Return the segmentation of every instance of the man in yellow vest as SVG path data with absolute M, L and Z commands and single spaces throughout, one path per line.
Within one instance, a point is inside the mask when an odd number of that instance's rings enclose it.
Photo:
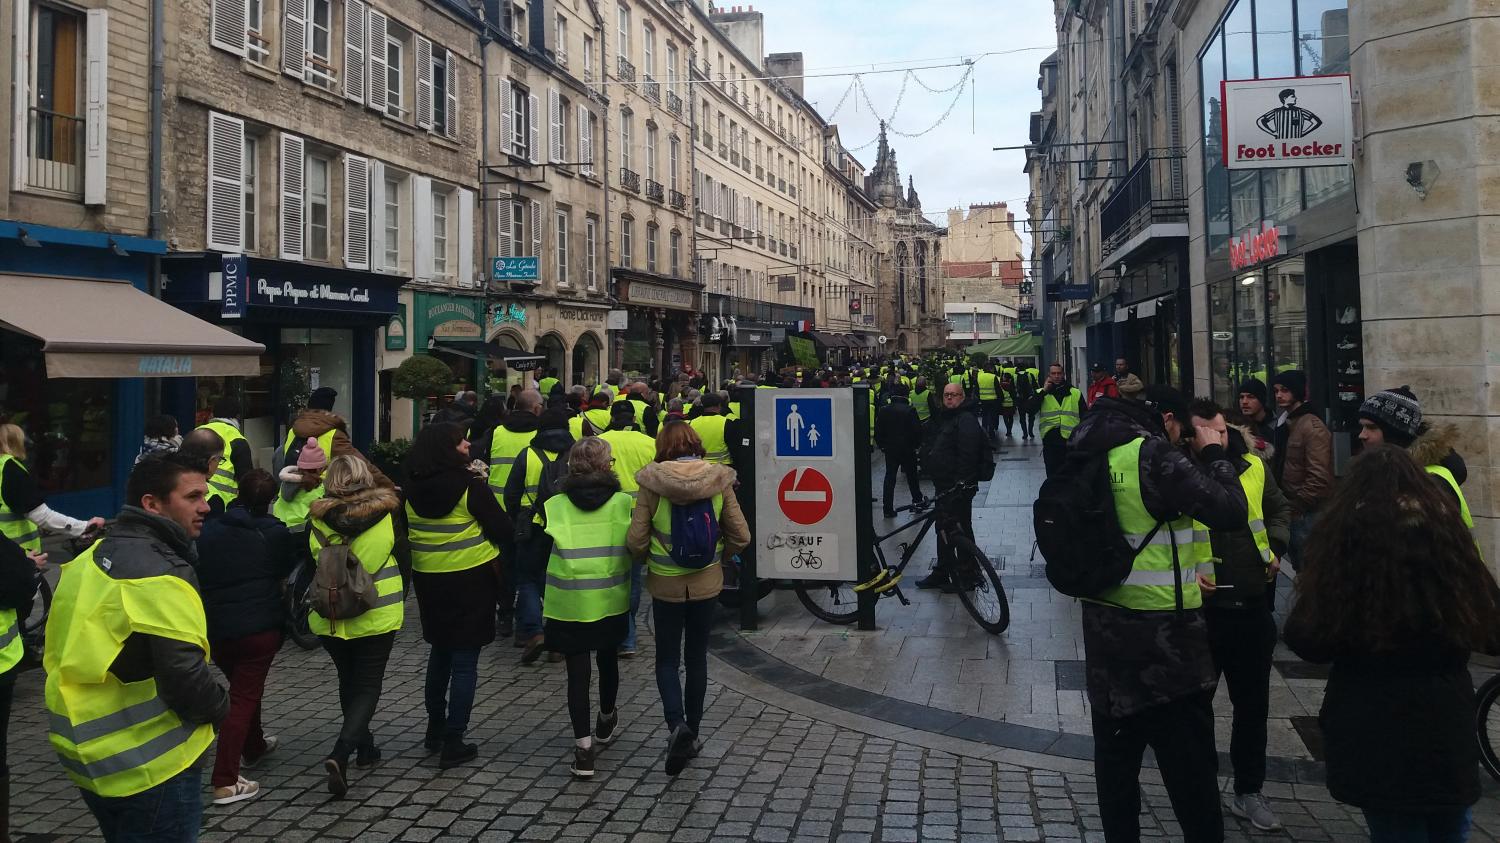
M 1027 442 L 1036 438 L 1036 422 L 1040 398 L 1041 380 L 1039 371 L 1034 367 L 1018 369 L 1016 381 L 1016 395 L 1021 417 L 1022 439 Z
M 210 498 L 219 498 L 225 506 L 238 497 L 238 479 L 254 468 L 253 457 L 249 443 L 240 428 L 240 402 L 236 397 L 226 395 L 219 398 L 213 404 L 214 417 L 196 429 L 210 429 L 223 440 L 223 454 L 214 474 L 209 478 Z
M 1277 637 L 1272 598 L 1280 556 L 1286 552 L 1290 534 L 1290 506 L 1264 460 L 1255 454 L 1251 430 L 1227 424 L 1221 407 L 1206 399 L 1192 402 L 1190 412 L 1195 429 L 1205 429 L 1227 439 L 1227 448 L 1248 502 L 1248 523 L 1234 530 L 1209 530 L 1214 567 L 1212 587 L 1203 582 L 1205 616 L 1216 673 L 1228 683 L 1233 715 L 1229 752 L 1234 775 L 1234 793 L 1229 810 L 1263 832 L 1281 830 L 1281 823 L 1261 790 L 1265 779 L 1270 676 Z
M 206 620 L 194 570 L 194 544 L 207 514 L 208 467 L 201 461 L 178 453 L 137 463 L 126 484 L 126 503 L 109 534 L 62 568 L 46 629 L 45 700 L 50 719 L 50 740 L 65 771 L 96 818 L 104 839 L 196 840 L 201 814 L 201 757 L 214 740 L 214 728 L 229 712 L 229 694 L 210 667 Z
M 485 455 L 489 465 L 489 487 L 503 507 L 505 503 L 504 493 L 518 456 L 529 446 L 536 434 L 539 416 L 542 410 L 542 396 L 535 390 L 527 389 L 517 395 L 514 408 L 488 438 L 471 444 L 471 452 L 476 455 Z M 515 546 L 513 542 L 504 542 L 500 548 L 503 564 L 497 610 L 497 636 L 504 638 L 515 634 L 514 619 L 516 596 Z M 524 646 L 526 639 L 516 635 L 515 644 L 518 648 Z
M 1223 840 L 1212 703 L 1217 682 L 1202 605 L 1200 582 L 1211 582 L 1213 567 L 1208 530 L 1242 530 L 1248 523 L 1246 496 L 1219 433 L 1191 425 L 1187 400 L 1175 388 L 1159 385 L 1149 388 L 1143 403 L 1104 399 L 1079 425 L 1070 447 L 1077 453 L 1101 455 L 1108 460 L 1111 491 L 1121 533 L 1136 552 L 1126 579 L 1081 604 L 1087 692 L 1093 720 L 1095 774 L 1104 836 L 1108 840 L 1139 840 L 1140 766 L 1145 747 L 1152 747 L 1185 841 Z M 1196 458 L 1180 445 L 1186 439 Z
M 538 658 L 544 645 L 541 606 L 550 540 L 543 530 L 542 507 L 551 491 L 549 476 L 565 474 L 567 453 L 575 442 L 568 430 L 566 410 L 555 406 L 539 416 L 535 438 L 517 457 L 505 487 L 504 506 L 517 528 L 513 568 L 516 572 L 516 636 L 523 644 L 522 664 L 531 664 Z
M 655 460 L 656 452 L 655 440 L 640 431 L 635 422 L 633 411 L 627 403 L 616 403 L 612 409 L 611 429 L 599 435 L 611 444 L 613 463 L 612 467 L 623 491 L 635 498 L 639 487 L 635 476 L 641 469 Z M 637 635 L 636 618 L 639 608 L 645 570 L 643 566 L 631 566 L 630 617 L 626 638 L 619 648 L 619 656 L 630 660 L 636 656 Z
M 708 392 L 701 396 L 698 415 L 688 421 L 702 441 L 705 452 L 705 459 L 714 463 L 732 466 L 729 444 L 735 426 L 723 414 L 723 397 L 717 392 Z
M 984 432 L 993 441 L 998 441 L 998 424 L 1002 406 L 1000 377 L 995 371 L 994 363 L 990 362 L 974 372 L 973 377 L 981 412 Z
M 1460 435 L 1455 425 L 1445 424 L 1435 427 L 1424 420 L 1419 401 L 1407 385 L 1393 389 L 1380 391 L 1368 397 L 1359 408 L 1360 439 L 1365 447 L 1388 444 L 1407 449 L 1412 456 L 1454 500 L 1462 518 L 1470 529 L 1474 529 L 1473 517 L 1461 487 L 1467 479 L 1467 464 L 1454 448 Z
M 1079 424 L 1084 407 L 1083 394 L 1066 379 L 1061 365 L 1055 363 L 1050 367 L 1038 417 L 1046 473 L 1049 477 L 1060 468 L 1065 458 L 1068 441 Z

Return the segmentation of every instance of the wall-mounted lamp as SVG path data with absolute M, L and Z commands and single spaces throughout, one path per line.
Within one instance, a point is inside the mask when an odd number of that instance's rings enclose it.
M 1414 190 L 1421 200 L 1425 200 L 1441 173 L 1440 169 L 1435 161 L 1430 160 L 1419 162 L 1412 162 L 1408 164 L 1405 175 L 1406 181 Z
M 130 253 L 123 248 L 113 237 L 109 237 L 108 242 L 111 252 L 115 255 L 121 257 L 129 257 Z

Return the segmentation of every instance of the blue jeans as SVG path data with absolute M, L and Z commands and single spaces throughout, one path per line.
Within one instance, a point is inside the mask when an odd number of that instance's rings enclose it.
M 637 646 L 637 616 L 639 611 L 644 579 L 645 565 L 632 565 L 629 603 L 630 611 L 627 636 L 620 647 L 621 651 L 634 651 Z
M 540 531 L 539 526 L 530 540 L 516 542 L 516 635 L 523 640 L 543 634 L 542 603 L 547 562 L 551 547 L 551 538 Z
M 104 840 L 108 843 L 191 843 L 198 839 L 202 813 L 201 788 L 201 770 L 195 766 L 156 786 L 129 797 L 104 797 L 85 791 L 81 791 L 86 804 L 97 820 Z
M 1364 811 L 1372 843 L 1465 843 L 1472 825 L 1472 808 L 1427 812 L 1392 812 Z
M 708 638 L 718 603 L 717 599 L 677 602 L 653 601 L 657 650 L 655 672 L 667 724 L 671 730 L 685 723 L 696 735 L 699 730 L 707 687 L 707 658 Z M 686 689 L 679 679 L 679 667 L 686 662 Z
M 430 721 L 445 723 L 445 739 L 461 740 L 468 727 L 477 685 L 477 666 L 480 648 L 455 649 L 432 647 L 427 667 L 425 689 L 426 708 Z

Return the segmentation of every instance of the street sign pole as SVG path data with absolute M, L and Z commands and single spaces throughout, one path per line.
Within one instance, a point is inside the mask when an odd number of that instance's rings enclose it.
M 755 387 L 736 387 L 742 420 L 736 425 L 740 434 L 752 447 L 744 447 L 738 452 L 747 456 L 747 465 L 738 468 L 742 484 L 738 499 L 752 537 L 750 544 L 740 552 L 740 624 L 743 631 L 755 631 L 758 627 L 758 615 L 759 579 L 757 574 L 756 517 L 757 494 L 755 484 L 762 482 L 757 472 L 757 448 L 753 447 L 756 437 Z M 744 479 L 749 481 L 748 489 L 743 483 Z
M 870 406 L 874 396 L 868 383 L 854 384 L 855 482 L 857 552 L 857 577 L 859 582 L 867 582 L 875 575 L 873 514 L 870 504 L 873 488 L 871 449 Z M 858 630 L 876 630 L 875 608 L 878 597 L 872 590 L 858 593 Z

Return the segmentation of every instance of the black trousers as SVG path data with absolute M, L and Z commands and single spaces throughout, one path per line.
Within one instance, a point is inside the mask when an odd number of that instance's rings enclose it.
M 941 511 L 956 521 L 962 533 L 972 540 L 974 536 L 972 513 L 974 494 L 964 494 L 948 498 L 940 506 Z M 933 568 L 934 573 L 950 574 L 954 572 L 956 561 L 954 549 L 945 539 L 943 531 L 939 530 L 937 534 L 937 565 Z
M 377 635 L 346 640 L 329 636 L 320 637 L 323 646 L 333 660 L 336 669 L 343 722 L 339 735 L 329 756 L 343 765 L 357 748 L 372 749 L 376 746 L 370 726 L 381 696 L 385 671 L 395 638 L 395 631 Z
M 1267 723 L 1269 712 L 1269 681 L 1277 635 L 1275 620 L 1268 606 L 1263 604 L 1252 608 L 1205 608 L 1210 644 L 1217 672 L 1225 678 L 1233 710 L 1230 752 L 1237 794 L 1260 793 L 1266 776 Z
M 592 734 L 590 705 L 591 659 L 596 659 L 600 679 L 599 688 L 600 714 L 615 711 L 619 682 L 617 649 L 611 647 L 591 654 L 586 651 L 568 654 L 566 658 L 567 680 L 567 699 L 570 718 L 575 740 Z
M 1067 442 L 1057 429 L 1049 431 L 1042 439 L 1044 465 L 1047 477 L 1051 476 L 1065 463 Z
M 1222 811 L 1218 792 L 1217 759 L 1213 729 L 1212 692 L 1207 691 L 1172 701 L 1123 718 L 1110 718 L 1095 710 L 1093 714 L 1094 762 L 1102 825 L 1107 843 L 1134 843 L 1140 839 L 1139 816 L 1141 808 L 1139 777 L 1145 747 L 1151 746 L 1185 843 L 1220 843 L 1224 838 Z
M 1006 433 L 1006 438 L 1012 438 L 1015 419 L 1015 410 L 1014 406 L 1002 406 L 1000 413 L 1005 425 Z
M 1033 438 L 1035 434 L 1036 413 L 1027 412 L 1023 410 L 1020 413 L 1020 420 L 1023 436 L 1027 438 Z
M 883 488 L 883 504 L 885 513 L 893 510 L 893 499 L 898 476 L 898 470 L 905 473 L 911 497 L 914 501 L 923 497 L 919 480 L 917 452 L 913 450 L 908 452 L 894 451 L 885 452 L 885 466 Z
M 985 400 L 980 403 L 983 429 L 993 438 L 997 433 L 1002 404 L 1000 399 L 994 400 Z

